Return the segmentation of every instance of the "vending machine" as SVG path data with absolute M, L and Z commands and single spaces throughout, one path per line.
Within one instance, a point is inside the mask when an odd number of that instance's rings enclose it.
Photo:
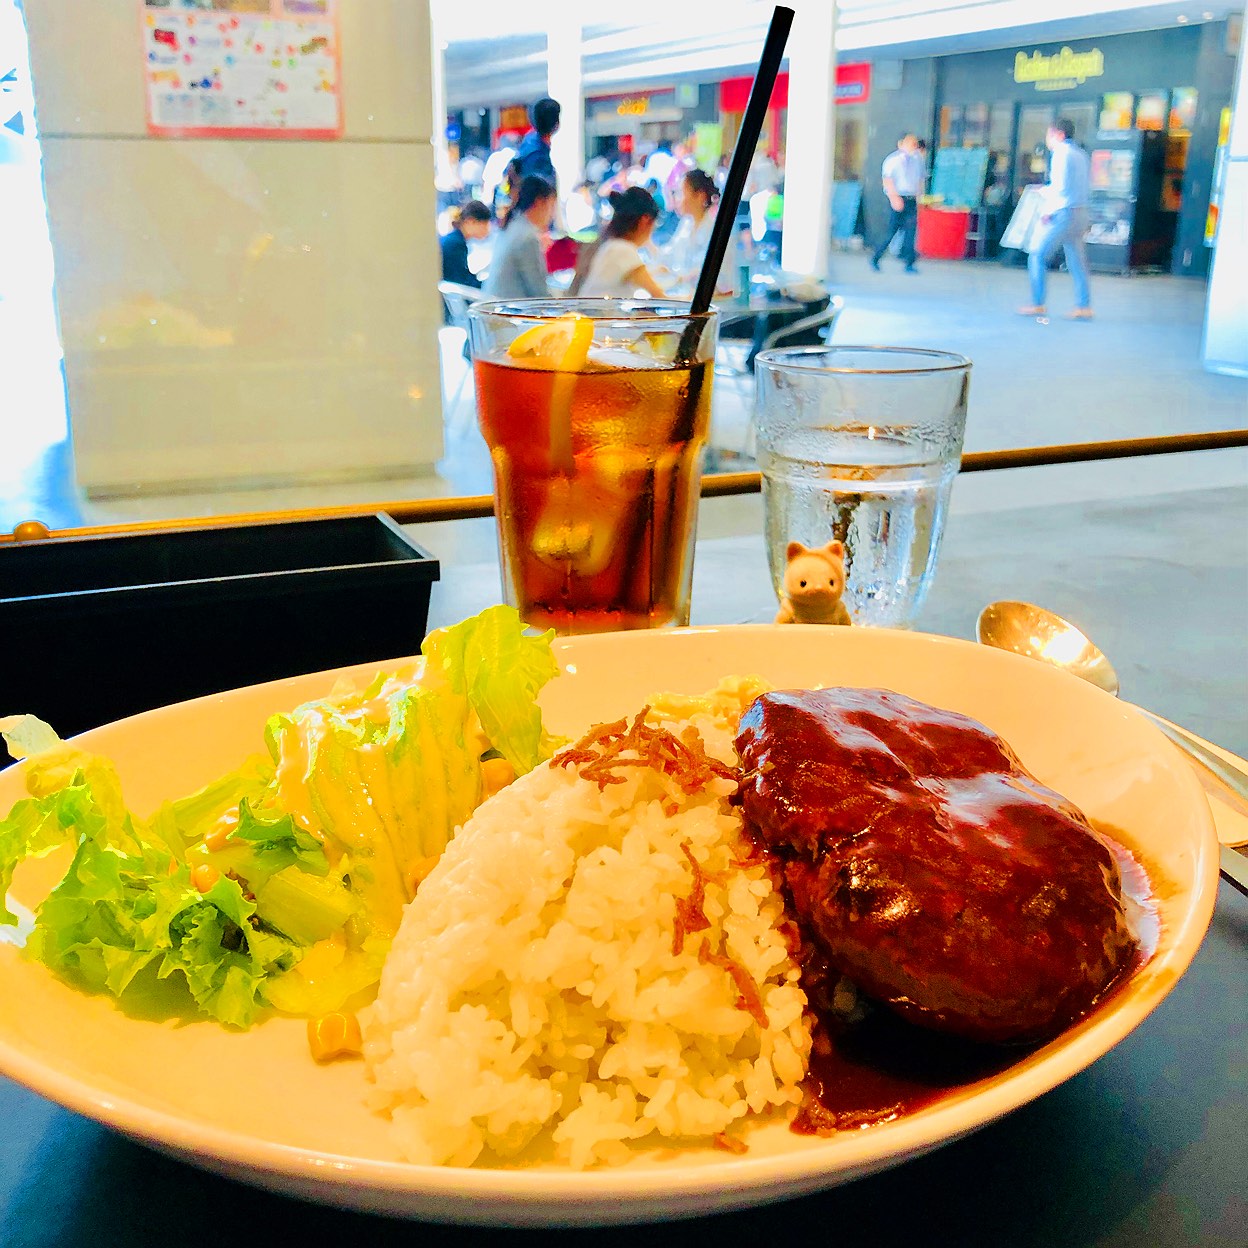
M 1166 182 L 1167 135 L 1156 130 L 1100 131 L 1090 148 L 1089 201 L 1089 228 L 1084 238 L 1090 267 L 1098 271 L 1124 273 L 1143 267 L 1169 268 L 1177 221 L 1177 212 L 1165 206 L 1172 201 Z

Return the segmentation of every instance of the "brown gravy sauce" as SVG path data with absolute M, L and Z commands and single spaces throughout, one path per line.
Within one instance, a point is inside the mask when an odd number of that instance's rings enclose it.
M 851 1024 L 829 1011 L 815 1011 L 813 1050 L 802 1104 L 791 1126 L 799 1134 L 822 1135 L 881 1124 L 924 1109 L 963 1089 L 1005 1073 L 1044 1046 L 1003 1047 L 962 1040 L 916 1026 L 880 1007 L 872 1007 L 866 1019 Z M 1160 932 L 1156 890 L 1138 856 L 1126 847 L 1121 830 L 1093 821 L 1093 826 L 1110 849 L 1119 868 L 1127 917 L 1138 943 L 1136 955 L 1081 1022 L 1100 1013 L 1156 953 Z

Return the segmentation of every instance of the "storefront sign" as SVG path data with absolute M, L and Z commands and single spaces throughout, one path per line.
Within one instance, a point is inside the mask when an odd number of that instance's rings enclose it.
M 870 94 L 871 74 L 871 63 L 857 63 L 837 64 L 836 69 L 835 100 L 836 104 L 861 104 L 867 102 Z
M 872 67 L 869 62 L 837 64 L 836 70 L 835 103 L 840 104 L 866 103 L 869 97 Z M 726 79 L 720 85 L 720 109 L 724 112 L 744 112 L 754 80 L 749 77 Z M 769 104 L 770 109 L 788 109 L 789 76 L 786 71 L 778 75 Z
M 526 132 L 530 127 L 528 109 L 526 105 L 513 105 L 500 107 L 498 128 L 502 131 L 509 131 Z
M 1037 50 L 1029 55 L 1022 51 L 1016 52 L 1013 76 L 1016 83 L 1031 83 L 1040 91 L 1068 89 L 1082 84 L 1088 79 L 1102 76 L 1104 72 L 1104 56 L 1099 48 L 1078 52 L 1063 46 L 1057 54 L 1047 55 Z
M 684 115 L 678 105 L 676 88 L 658 88 L 642 94 L 592 96 L 587 99 L 587 104 L 592 110 L 590 120 L 600 127 L 607 127 L 601 133 L 613 133 L 616 126 L 629 123 L 620 119 L 640 119 L 646 122 L 681 121 Z

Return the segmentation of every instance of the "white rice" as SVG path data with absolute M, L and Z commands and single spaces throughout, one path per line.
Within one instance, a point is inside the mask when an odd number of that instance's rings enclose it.
M 390 1113 L 402 1155 L 413 1162 L 462 1166 L 516 1156 L 583 1167 L 626 1160 L 635 1149 L 674 1142 L 742 1141 L 745 1127 L 760 1116 L 789 1115 L 798 1104 L 810 1046 L 803 994 L 784 934 L 785 910 L 764 865 L 748 865 L 738 817 L 724 803 L 734 784 L 718 777 L 692 797 L 661 773 L 645 767 L 623 769 L 627 782 L 599 787 L 567 768 L 542 765 L 482 805 L 454 839 L 409 906 L 387 961 L 376 1003 L 364 1013 L 365 1056 L 376 1107 Z M 710 699 L 662 699 L 652 719 L 676 730 L 695 722 L 712 754 L 735 763 L 730 738 L 741 708 L 759 686 L 737 681 Z M 680 953 L 673 952 L 677 900 L 690 896 L 695 877 L 681 845 L 687 846 L 707 878 L 703 911 L 711 927 L 685 936 Z M 723 954 L 754 982 L 768 1020 L 764 1029 L 748 1010 Z M 699 960 L 703 941 L 721 963 Z

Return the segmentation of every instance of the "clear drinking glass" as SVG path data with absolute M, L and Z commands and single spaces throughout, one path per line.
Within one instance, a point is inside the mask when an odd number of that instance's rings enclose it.
M 909 628 L 913 624 L 933 579 L 952 483 L 961 459 L 971 362 L 952 353 L 908 348 L 831 346 L 779 349 L 760 353 L 756 360 L 758 460 L 762 473 L 768 560 L 777 595 L 781 595 L 788 542 L 796 540 L 813 547 L 837 538 L 846 545 L 846 605 L 855 624 Z
M 479 421 L 492 456 L 504 596 L 530 625 L 575 633 L 687 624 L 703 452 L 709 428 L 717 313 L 691 316 L 688 305 L 673 301 L 569 299 L 477 303 L 469 310 Z

